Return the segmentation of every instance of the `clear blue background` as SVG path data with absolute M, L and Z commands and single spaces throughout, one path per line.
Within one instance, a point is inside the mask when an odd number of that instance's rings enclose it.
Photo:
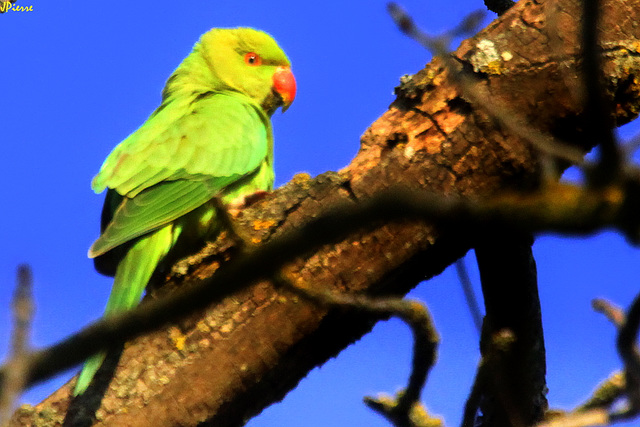
M 431 56 L 411 40 L 400 34 L 385 11 L 385 1 L 374 0 L 306 2 L 294 1 L 173 1 L 97 2 L 18 0 L 19 5 L 33 5 L 33 12 L 10 12 L 0 16 L 1 64 L 0 111 L 1 115 L 0 222 L 0 351 L 6 355 L 10 332 L 10 298 L 14 287 L 16 265 L 26 262 L 34 268 L 37 311 L 33 332 L 33 347 L 52 344 L 101 316 L 112 281 L 97 274 L 85 252 L 96 236 L 103 197 L 91 193 L 89 182 L 112 147 L 140 125 L 159 103 L 162 85 L 202 33 L 214 26 L 251 26 L 271 32 L 290 56 L 298 83 L 298 97 L 289 112 L 274 116 L 277 184 L 282 184 L 301 171 L 314 175 L 346 166 L 358 150 L 359 136 L 389 106 L 401 75 L 419 71 Z M 586 397 L 595 384 L 621 365 L 614 349 L 615 328 L 589 307 L 592 297 L 605 297 L 626 307 L 639 289 L 639 251 L 614 232 L 583 239 L 543 236 L 535 244 L 547 345 L 549 398 L 553 406 L 569 409 Z M 362 396 L 397 391 L 407 380 L 411 351 L 410 330 L 395 320 L 379 323 L 373 332 L 319 369 L 315 369 L 282 403 L 274 405 L 248 424 L 252 426 L 385 426 L 389 424 L 361 404 Z M 419 287 L 410 295 L 428 303 L 442 338 L 440 357 L 423 395 L 430 411 L 443 415 L 449 425 L 456 425 L 478 361 L 477 337 L 453 268 Z M 435 2 L 405 0 L 403 4 L 429 33 L 435 34 L 455 26 L 466 13 L 484 6 L 481 1 Z M 71 372 L 25 393 L 21 401 L 35 404 L 71 377 Z M 621 132 L 628 137 L 634 130 L 628 127 Z M 466 263 L 473 265 L 472 253 Z

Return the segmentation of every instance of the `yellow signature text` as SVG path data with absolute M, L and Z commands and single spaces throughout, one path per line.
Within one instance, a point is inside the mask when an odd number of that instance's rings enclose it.
M 23 6 L 13 3 L 9 1 L 0 1 L 0 13 L 4 13 L 8 11 L 13 11 L 22 12 L 33 11 L 33 6 L 31 5 L 27 6 Z

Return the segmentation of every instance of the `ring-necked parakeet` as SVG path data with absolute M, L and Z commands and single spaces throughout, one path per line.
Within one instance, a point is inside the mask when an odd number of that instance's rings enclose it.
M 213 198 L 218 196 L 226 203 L 258 191 L 271 190 L 273 183 L 273 141 L 270 117 L 279 106 L 285 111 L 294 99 L 296 87 L 289 60 L 270 35 L 247 27 L 234 29 L 213 29 L 203 35 L 190 53 L 169 78 L 162 93 L 162 102 L 141 127 L 118 145 L 107 158 L 91 185 L 96 194 L 108 189 L 102 213 L 101 234 L 88 251 L 99 272 L 116 277 L 105 311 L 105 316 L 124 311 L 137 305 L 150 278 L 163 259 L 180 248 L 211 236 L 218 228 Z M 75 395 L 82 393 L 88 386 L 105 357 L 103 353 L 88 359 L 76 382 Z

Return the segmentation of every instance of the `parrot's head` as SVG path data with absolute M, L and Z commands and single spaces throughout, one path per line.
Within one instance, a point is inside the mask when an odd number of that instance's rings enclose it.
M 245 94 L 261 106 L 270 115 L 280 106 L 284 112 L 293 101 L 296 93 L 296 82 L 291 70 L 290 62 L 285 54 L 272 37 L 264 32 L 249 28 L 236 28 L 234 29 L 213 29 L 203 35 L 200 40 L 201 53 L 205 60 L 216 81 L 230 89 Z

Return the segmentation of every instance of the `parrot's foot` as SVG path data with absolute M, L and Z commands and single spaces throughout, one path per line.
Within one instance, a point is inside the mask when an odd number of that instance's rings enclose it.
M 268 192 L 263 190 L 259 190 L 255 192 L 248 195 L 240 196 L 230 202 L 227 206 L 227 210 L 229 214 L 233 217 L 237 217 L 241 210 L 265 198 Z

